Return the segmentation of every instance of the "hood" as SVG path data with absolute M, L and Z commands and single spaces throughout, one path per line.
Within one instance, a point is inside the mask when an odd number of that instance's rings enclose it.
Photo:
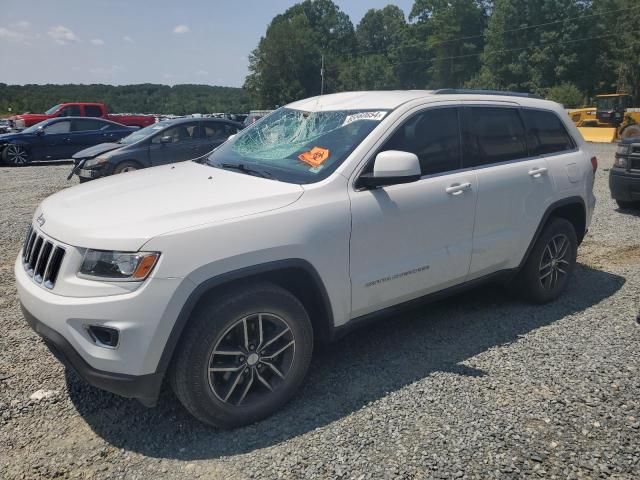
M 0 144 L 8 142 L 15 140 L 24 139 L 28 137 L 32 136 L 32 134 L 17 132 L 18 133 L 14 133 L 0 134 Z
M 20 114 L 13 117 L 14 120 L 21 119 L 30 121 L 34 123 L 38 123 L 38 122 L 46 120 L 53 117 L 46 114 L 40 113 L 23 113 L 25 114 Z
M 188 161 L 181 163 L 151 168 L 104 178 L 69 188 L 46 198 L 35 212 L 34 220 L 42 214 L 45 223 L 40 227 L 46 234 L 64 243 L 79 247 L 109 250 L 136 251 L 150 239 L 161 234 L 199 225 L 218 222 L 282 208 L 296 201 L 305 192 L 300 185 L 285 183 L 212 167 Z
M 80 151 L 72 156 L 73 160 L 88 159 L 93 158 L 103 153 L 117 149 L 123 147 L 124 145 L 116 143 L 101 143 L 103 144 L 96 145 Z

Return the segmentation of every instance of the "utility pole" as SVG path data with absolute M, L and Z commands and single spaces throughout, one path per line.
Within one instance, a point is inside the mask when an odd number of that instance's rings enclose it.
M 324 55 L 321 55 L 321 68 L 320 72 L 321 78 L 321 90 L 320 95 L 323 95 L 324 87 Z

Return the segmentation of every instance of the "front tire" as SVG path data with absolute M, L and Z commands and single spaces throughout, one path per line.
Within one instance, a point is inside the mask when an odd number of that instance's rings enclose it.
M 548 222 L 535 244 L 526 262 L 517 279 L 517 286 L 522 296 L 534 303 L 543 304 L 556 300 L 566 288 L 569 279 L 575 268 L 577 252 L 577 237 L 573 224 L 564 218 L 554 217 Z
M 115 167 L 113 171 L 113 174 L 117 174 L 135 171 L 141 168 L 136 162 L 128 161 L 123 161 L 125 162 L 118 163 Z
M 282 407 L 293 396 L 305 377 L 311 358 L 313 346 L 313 334 L 310 320 L 303 306 L 297 298 L 286 290 L 270 283 L 259 283 L 231 290 L 208 299 L 196 309 L 179 344 L 170 372 L 170 382 L 177 397 L 189 412 L 204 423 L 224 428 L 231 428 L 253 423 L 270 415 Z
M 29 163 L 30 159 L 29 154 L 25 147 L 20 145 L 12 144 L 7 145 L 2 153 L 2 159 L 4 163 L 9 164 L 15 166 L 23 166 Z

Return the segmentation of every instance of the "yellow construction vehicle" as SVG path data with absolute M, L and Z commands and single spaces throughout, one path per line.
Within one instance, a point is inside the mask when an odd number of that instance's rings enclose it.
M 623 138 L 640 137 L 640 108 L 631 108 L 631 96 L 627 94 L 609 94 L 596 96 L 596 106 L 592 107 L 570 110 L 569 115 L 587 141 L 596 142 L 613 142 Z

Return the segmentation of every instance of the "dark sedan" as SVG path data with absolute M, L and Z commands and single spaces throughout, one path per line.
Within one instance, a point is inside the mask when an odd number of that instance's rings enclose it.
M 74 154 L 91 146 L 106 142 L 115 142 L 137 130 L 137 127 L 128 127 L 105 119 L 78 117 L 65 117 L 46 120 L 24 130 L 20 132 L 0 135 L 0 148 L 2 161 L 7 164 L 18 166 L 25 165 L 33 161 L 44 160 L 70 159 Z
M 214 149 L 243 128 L 242 124 L 228 120 L 211 118 L 182 118 L 171 120 L 165 120 L 144 128 L 117 142 L 101 144 L 77 153 L 73 158 L 77 162 L 72 174 L 77 174 L 82 182 L 92 179 L 125 172 L 198 158 L 206 154 Z

